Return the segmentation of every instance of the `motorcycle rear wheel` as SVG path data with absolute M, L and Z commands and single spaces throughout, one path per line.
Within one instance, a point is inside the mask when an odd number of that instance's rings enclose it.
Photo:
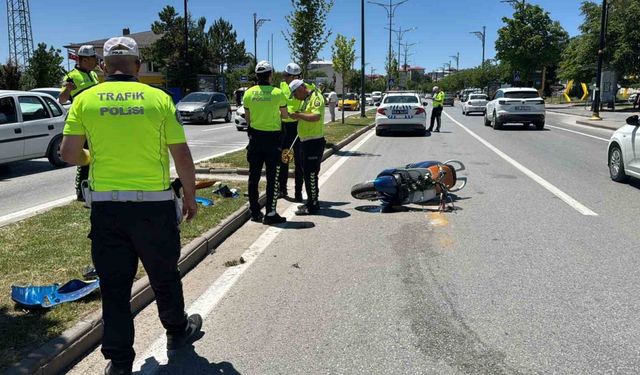
M 373 181 L 369 181 L 360 183 L 353 186 L 351 190 L 351 194 L 354 198 L 364 200 L 374 200 L 378 199 L 378 193 L 375 188 Z

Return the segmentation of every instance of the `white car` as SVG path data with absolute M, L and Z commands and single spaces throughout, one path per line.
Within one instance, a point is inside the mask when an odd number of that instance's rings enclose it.
M 406 93 L 399 92 L 397 93 L 389 93 L 383 98 L 381 103 L 377 110 L 375 120 L 375 134 L 379 136 L 389 131 L 408 132 L 417 132 L 424 135 L 426 132 L 426 110 L 418 94 L 408 92 Z
M 237 108 L 238 109 L 234 112 L 233 121 L 235 124 L 238 131 L 242 131 L 247 130 L 247 124 L 245 116 L 245 111 L 244 106 L 241 106 Z
M 497 91 L 491 101 L 487 103 L 484 119 L 485 126 L 491 126 L 495 129 L 499 129 L 506 123 L 518 123 L 522 124 L 526 127 L 533 122 L 538 130 L 543 130 L 545 123 L 545 102 L 540 96 L 537 90 L 530 88 L 502 88 Z
M 464 101 L 462 105 L 462 114 L 467 115 L 474 112 L 479 112 L 485 115 L 486 109 L 487 99 L 487 95 L 483 94 L 472 93 L 468 95 L 468 100 Z
M 627 124 L 615 131 L 610 139 L 608 147 L 608 163 L 611 179 L 617 182 L 626 182 L 630 176 L 640 179 L 640 134 L 638 134 L 640 127 L 640 122 L 637 115 L 627 118 Z
M 62 134 L 65 118 L 65 111 L 54 98 L 48 94 L 33 92 L 0 90 L 0 164 L 5 164 L 10 162 L 40 158 L 46 156 L 51 164 L 57 167 L 67 164 L 60 157 L 59 150 L 62 139 Z
M 366 94 L 365 97 L 366 105 L 368 106 L 372 106 L 374 105 L 374 101 L 372 95 L 370 94 Z
M 373 91 L 371 95 L 374 105 L 378 105 L 381 102 L 382 98 L 382 92 L 380 91 Z
M 58 98 L 60 95 L 62 91 L 62 89 L 58 87 L 53 87 L 49 88 L 36 88 L 29 91 L 33 92 L 37 92 L 44 93 L 51 95 L 54 99 L 58 100 Z M 68 111 L 72 103 L 69 99 L 66 103 L 62 104 L 63 108 L 67 111 Z

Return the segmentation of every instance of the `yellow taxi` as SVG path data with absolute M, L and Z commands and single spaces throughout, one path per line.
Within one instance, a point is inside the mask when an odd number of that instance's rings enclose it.
M 354 93 L 347 93 L 349 94 L 345 94 L 345 98 L 339 100 L 338 103 L 338 109 L 340 110 L 351 111 L 355 111 L 359 110 L 360 103 L 359 102 L 358 95 Z

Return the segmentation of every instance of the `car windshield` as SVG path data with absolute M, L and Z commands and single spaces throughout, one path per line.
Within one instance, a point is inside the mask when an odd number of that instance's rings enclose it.
M 345 97 L 346 100 L 356 100 L 356 95 L 354 94 L 346 94 Z
M 201 103 L 208 102 L 212 95 L 213 94 L 201 93 L 190 93 L 181 100 L 181 102 L 197 102 Z
M 418 100 L 416 96 L 386 96 L 384 102 L 387 103 L 391 104 L 408 103 L 418 103 Z
M 483 94 L 481 95 L 470 95 L 470 100 L 486 100 L 487 98 L 487 96 Z
M 507 98 L 525 99 L 534 98 L 538 98 L 539 94 L 535 91 L 509 91 L 504 93 L 504 97 Z
M 45 93 L 50 95 L 56 99 L 60 96 L 60 91 L 56 90 L 32 90 L 35 92 Z

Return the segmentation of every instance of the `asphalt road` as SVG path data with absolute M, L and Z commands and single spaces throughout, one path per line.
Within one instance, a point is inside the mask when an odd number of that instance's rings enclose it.
M 0 225 L 12 220 L 21 213 L 28 213 L 38 207 L 46 207 L 57 202 L 62 203 L 71 200 L 75 193 L 74 184 L 76 171 L 75 167 L 56 168 L 50 165 L 46 158 L 42 158 L 5 165 L 0 165 Z M 246 132 L 237 131 L 234 123 L 224 123 L 224 120 L 216 120 L 212 125 L 193 124 L 184 126 L 194 160 L 203 159 L 243 147 L 247 144 Z M 330 119 L 328 109 L 324 118 Z M 336 117 L 341 113 L 336 110 Z M 346 112 L 351 114 L 356 112 Z
M 609 180 L 606 164 L 606 143 L 611 131 L 582 127 L 564 116 L 549 114 L 546 131 L 508 127 L 498 132 L 482 125 L 482 116 L 462 116 L 459 108 L 446 108 L 441 132 L 425 137 L 375 137 L 371 132 L 352 144 L 359 149 L 345 151 L 325 162 L 320 195 L 324 205 L 319 216 L 296 219 L 280 230 L 249 222 L 183 280 L 188 309 L 205 314 L 204 335 L 192 348 L 178 353 L 167 363 L 156 307 L 151 305 L 136 317 L 137 374 L 536 374 L 639 373 L 640 369 L 639 275 L 640 257 L 637 250 L 640 181 L 620 185 Z M 373 178 L 382 169 L 415 161 L 461 159 L 467 166 L 468 186 L 458 194 L 454 213 L 435 213 L 435 206 L 413 207 L 407 212 L 380 214 L 370 202 L 356 201 L 349 194 L 352 184 Z M 71 370 L 69 374 L 99 373 L 105 363 L 97 349 Z M 242 254 L 248 263 L 227 269 L 221 264 Z M 281 200 L 278 210 L 291 216 L 292 208 Z

